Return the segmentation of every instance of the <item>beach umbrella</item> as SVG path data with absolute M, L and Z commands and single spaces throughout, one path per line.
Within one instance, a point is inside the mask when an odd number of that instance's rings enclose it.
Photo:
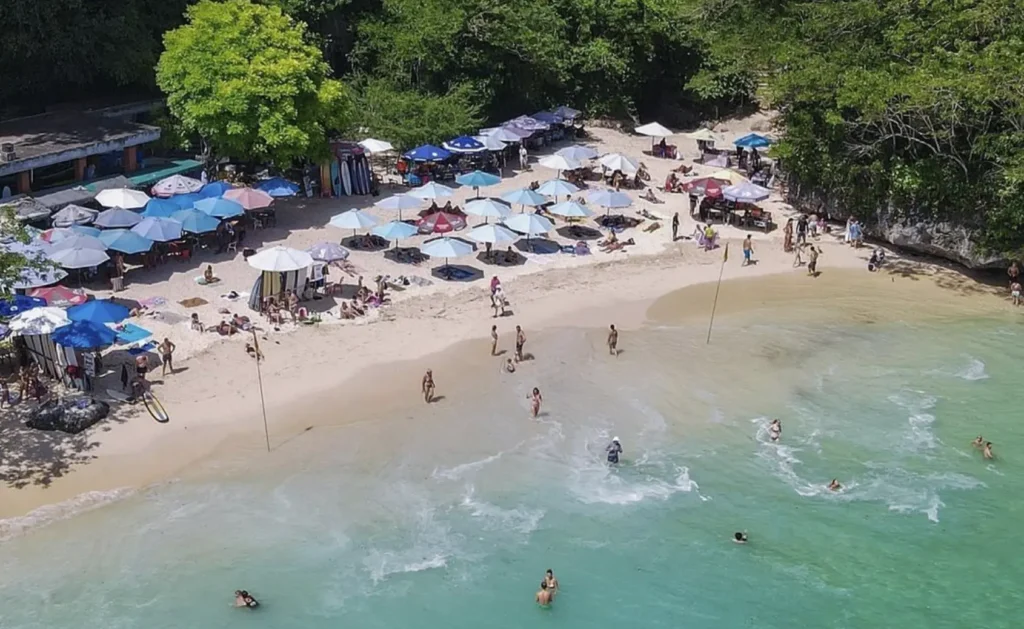
M 68 276 L 67 272 L 59 268 L 53 267 L 43 267 L 29 266 L 22 269 L 16 279 L 11 285 L 11 289 L 27 289 L 52 285 L 62 280 Z
M 515 128 L 499 127 L 486 132 L 484 135 L 502 142 L 516 143 L 521 141 L 524 137 L 528 137 L 532 132 L 517 132 Z
M 573 184 L 561 179 L 552 179 L 540 185 L 537 192 L 545 196 L 553 197 L 566 196 L 579 192 L 579 188 Z
M 598 155 L 598 151 L 592 148 L 580 145 L 573 145 L 559 150 L 554 154 L 573 160 L 580 162 L 584 160 L 595 159 Z
M 299 186 L 281 177 L 274 177 L 259 183 L 256 188 L 265 192 L 272 197 L 283 197 L 296 195 L 300 190 Z
M 306 250 L 313 260 L 325 262 L 332 262 L 344 260 L 349 257 L 350 253 L 347 249 L 338 244 L 329 242 L 323 242 L 315 245 Z
M 289 272 L 311 267 L 314 259 L 307 252 L 283 246 L 274 246 L 261 251 L 248 258 L 248 262 L 251 267 L 264 271 L 277 272 Z
M 404 154 L 403 158 L 414 161 L 443 161 L 451 158 L 451 153 L 445 149 L 427 144 L 416 148 Z
M 95 323 L 117 323 L 129 317 L 131 311 L 127 307 L 107 299 L 95 299 L 68 309 L 67 314 L 70 321 L 89 321 Z
M 477 197 L 479 195 L 479 188 L 492 186 L 501 182 L 501 177 L 478 170 L 475 171 L 461 175 L 456 178 L 456 182 L 461 185 L 474 188 Z
M 737 184 L 731 185 L 721 190 L 725 198 L 730 201 L 746 203 L 754 203 L 768 199 L 770 195 L 770 190 L 747 181 L 744 181 Z
M 583 167 L 580 162 L 566 157 L 562 155 L 554 154 L 542 158 L 538 161 L 538 165 L 558 171 L 569 170 L 573 170 Z
M 160 180 L 152 187 L 151 192 L 155 197 L 169 197 L 175 195 L 199 192 L 203 188 L 203 184 L 200 180 L 178 174 Z
M 106 228 L 129 228 L 142 221 L 142 216 L 138 213 L 120 208 L 111 208 L 98 214 L 94 224 L 99 227 Z
M 49 217 L 52 213 L 50 208 L 35 199 L 29 197 L 25 197 L 9 203 L 5 201 L 4 205 L 8 205 L 14 208 L 15 215 L 18 220 L 25 222 L 30 221 L 41 220 Z
M 345 229 L 352 229 L 354 236 L 356 230 L 375 226 L 378 222 L 370 215 L 365 213 L 358 209 L 351 209 L 351 210 L 341 213 L 332 217 L 328 224 L 334 227 Z
M 485 149 L 492 152 L 503 151 L 506 147 L 505 142 L 500 139 L 490 135 L 483 135 L 479 136 L 472 136 L 483 145 Z
M 430 213 L 420 219 L 417 223 L 417 227 L 421 233 L 445 233 L 464 228 L 466 223 L 463 218 L 457 215 L 441 211 Z
M 717 136 L 711 131 L 705 128 L 701 128 L 685 135 L 687 137 L 696 141 L 714 143 L 718 140 Z
M 8 324 L 11 332 L 14 336 L 26 336 L 50 334 L 60 327 L 68 325 L 70 321 L 64 309 L 53 307 L 41 307 L 25 312 L 14 317 Z
M 772 140 L 765 136 L 756 133 L 752 133 L 733 140 L 736 147 L 751 148 L 767 148 L 772 144 Z
M 195 202 L 194 208 L 214 217 L 221 218 L 231 218 L 243 215 L 245 211 L 243 207 L 240 203 L 224 198 L 208 198 Z
M 532 213 L 518 214 L 504 221 L 504 225 L 510 229 L 528 236 L 541 235 L 553 230 L 553 224 L 547 219 L 539 215 Z
M 711 174 L 710 177 L 728 182 L 732 184 L 738 184 L 747 181 L 746 177 L 735 171 L 727 169 L 721 169 Z
M 633 175 L 639 170 L 639 164 L 630 158 L 619 153 L 610 153 L 600 158 L 599 163 L 606 168 L 613 171 L 617 170 L 627 175 Z
M 635 128 L 635 131 L 639 134 L 652 137 L 653 138 L 666 138 L 675 134 L 672 131 L 657 122 L 653 122 Z
M 407 194 L 412 197 L 425 200 L 432 199 L 444 198 L 453 196 L 455 191 L 450 187 L 432 181 L 411 190 Z
M 143 192 L 127 188 L 111 188 L 100 191 L 95 198 L 96 202 L 105 207 L 118 207 L 126 209 L 133 209 L 145 207 L 151 198 Z
M 14 295 L 10 297 L 0 300 L 0 317 L 4 317 L 8 318 L 33 309 L 48 306 L 47 302 L 41 298 L 24 295 Z
M 88 268 L 97 266 L 110 259 L 105 251 L 89 248 L 70 248 L 52 252 L 50 258 L 54 263 L 64 268 L 73 269 Z
M 193 207 L 195 203 L 204 199 L 199 193 L 190 193 L 189 194 L 177 195 L 167 200 L 168 201 L 175 206 L 175 211 L 183 209 L 187 209 Z
M 44 300 L 47 306 L 64 308 L 81 304 L 87 302 L 87 296 L 83 289 L 71 289 L 61 285 L 49 287 L 37 288 L 28 291 L 28 296 L 39 298 Z
M 135 234 L 156 242 L 165 242 L 177 240 L 181 238 L 182 230 L 182 223 L 168 218 L 155 218 L 147 217 L 142 221 L 131 229 Z
M 497 224 L 487 224 L 476 227 L 465 236 L 475 241 L 483 243 L 489 243 L 493 245 L 498 245 L 515 242 L 518 238 L 518 235 L 503 225 Z
M 376 202 L 374 205 L 382 209 L 398 211 L 400 220 L 402 210 L 409 209 L 419 209 L 423 203 L 422 199 L 405 194 L 396 194 Z
M 399 221 L 393 221 L 376 227 L 370 232 L 388 241 L 397 241 L 408 238 L 418 233 L 418 227 Z
M 547 209 L 550 213 L 568 218 L 587 218 L 595 214 L 585 206 L 575 201 L 566 201 L 552 206 Z
M 50 245 L 54 245 L 77 234 L 72 229 L 65 227 L 61 228 L 54 228 L 41 232 L 33 242 L 33 244 L 44 247 Z
M 371 138 L 358 142 L 358 144 L 371 154 L 382 153 L 395 150 L 392 144 L 388 142 Z
M 128 229 L 113 229 L 102 232 L 98 238 L 102 242 L 106 245 L 107 249 L 127 254 L 135 254 L 150 251 L 154 242 L 135 233 Z
M 64 227 L 70 227 L 76 225 L 86 225 L 93 222 L 97 216 L 97 211 L 72 204 L 69 204 L 59 211 L 53 214 L 51 218 L 54 226 L 59 228 Z
M 250 188 L 235 188 L 224 193 L 223 198 L 239 203 L 246 210 L 254 210 L 269 207 L 273 201 L 273 197 L 262 190 L 258 190 Z
M 544 196 L 528 188 L 521 188 L 502 195 L 501 199 L 511 204 L 519 204 L 525 206 L 541 206 L 548 202 Z
M 116 338 L 116 333 L 105 325 L 91 321 L 74 321 L 57 329 L 52 333 L 51 337 L 54 342 L 65 347 L 88 350 L 107 347 L 113 344 Z
M 69 228 L 74 234 L 91 236 L 96 237 L 101 233 L 101 230 L 95 227 L 82 225 L 74 225 Z
M 475 153 L 484 151 L 485 147 L 482 143 L 469 136 L 460 136 L 449 141 L 443 143 L 443 147 L 453 153 Z
M 3 252 L 17 254 L 29 259 L 35 259 L 45 257 L 45 253 L 50 249 L 51 244 L 42 240 L 38 239 L 30 243 L 23 243 L 19 241 L 13 241 L 0 243 L 0 248 Z
M 187 206 L 183 206 L 182 202 L 191 195 L 181 195 L 170 199 L 153 199 L 147 203 L 141 214 L 142 217 L 163 218 L 168 218 L 175 212 L 188 207 L 192 207 L 192 201 Z M 196 200 L 200 200 L 197 194 Z
M 203 198 L 211 198 L 224 196 L 228 192 L 235 189 L 231 183 L 224 181 L 213 181 L 202 186 L 198 193 Z
M 730 184 L 727 180 L 710 177 L 701 177 L 687 182 L 682 185 L 683 190 L 688 193 L 698 196 L 715 197 L 720 197 L 723 193 L 723 189 Z
M 444 258 L 445 262 L 442 269 L 448 269 L 448 259 L 461 257 L 472 253 L 474 249 L 472 245 L 461 240 L 450 238 L 446 236 L 425 243 L 421 248 L 421 252 L 435 258 Z
M 73 234 L 61 240 L 53 245 L 49 251 L 49 255 L 61 250 L 78 249 L 91 249 L 99 251 L 106 251 L 106 246 L 97 236 L 93 236 L 82 234 L 74 234 Z
M 505 125 L 516 127 L 533 132 L 536 131 L 548 130 L 551 126 L 546 122 L 542 121 L 530 116 L 523 115 L 508 121 L 506 121 Z
M 572 120 L 579 116 L 582 112 L 567 106 L 560 106 L 552 112 L 568 120 Z
M 200 210 L 195 208 L 184 210 L 179 210 L 169 218 L 182 224 L 182 231 L 197 234 L 212 232 L 216 231 L 220 223 L 219 219 Z
M 470 201 L 465 207 L 465 213 L 487 218 L 505 218 L 511 214 L 511 208 L 504 204 L 493 199 L 486 198 Z
M 624 208 L 632 205 L 632 199 L 627 194 L 609 189 L 597 190 L 588 194 L 587 198 L 589 202 L 609 209 L 614 208 Z

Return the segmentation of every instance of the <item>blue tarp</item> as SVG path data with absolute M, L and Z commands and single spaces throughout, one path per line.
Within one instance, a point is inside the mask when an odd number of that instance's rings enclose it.
M 416 148 L 404 154 L 403 157 L 415 161 L 443 161 L 448 159 L 452 156 L 450 152 L 442 148 L 427 144 Z

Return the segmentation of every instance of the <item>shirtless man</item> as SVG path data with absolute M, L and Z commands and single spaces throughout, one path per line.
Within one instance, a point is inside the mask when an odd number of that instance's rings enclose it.
M 546 580 L 541 583 L 541 589 L 537 593 L 535 599 L 538 604 L 545 607 L 550 606 L 553 601 L 553 597 L 552 593 L 549 589 Z
M 492 356 L 497 356 L 497 351 L 498 339 L 497 326 L 492 324 L 491 333 L 491 338 L 492 342 L 491 353 Z
M 808 263 L 807 267 L 809 276 L 817 276 L 817 261 L 821 251 L 812 244 L 809 247 L 808 256 Z
M 841 485 L 837 479 L 832 479 L 827 488 L 832 491 L 838 491 L 842 489 Z
M 614 356 L 618 355 L 617 345 L 618 337 L 618 332 L 613 324 L 610 325 L 610 329 L 607 341 L 608 346 L 610 354 Z
M 985 442 L 983 449 L 983 459 L 990 460 L 994 459 L 994 454 L 992 450 L 992 442 Z
M 429 404 L 433 401 L 435 389 L 435 385 L 432 374 L 432 370 L 428 369 L 425 374 L 422 381 L 422 393 L 423 393 L 425 402 Z
M 515 358 L 516 362 L 520 362 L 524 360 L 523 349 L 526 339 L 525 334 L 520 325 L 516 325 L 516 339 Z
M 985 442 L 982 435 L 979 435 L 972 443 L 972 444 L 975 448 L 979 448 L 979 449 L 983 447 Z
M 173 375 L 173 353 L 176 348 L 175 344 L 165 337 L 162 343 L 157 347 L 160 354 L 162 363 L 161 370 L 161 376 L 164 377 L 169 369 Z

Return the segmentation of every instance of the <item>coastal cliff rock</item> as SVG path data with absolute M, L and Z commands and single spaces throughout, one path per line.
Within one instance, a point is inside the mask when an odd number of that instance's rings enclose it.
M 830 219 L 844 221 L 852 214 L 864 222 L 866 233 L 871 237 L 890 244 L 904 251 L 937 257 L 955 262 L 973 270 L 981 270 L 1005 268 L 1011 263 L 1008 255 L 982 251 L 973 238 L 974 230 L 968 226 L 946 221 L 916 219 L 897 209 L 890 204 L 872 212 L 852 211 L 838 207 L 835 201 L 818 192 L 804 192 L 794 187 L 786 191 L 786 199 L 796 209 L 809 213 L 823 214 Z

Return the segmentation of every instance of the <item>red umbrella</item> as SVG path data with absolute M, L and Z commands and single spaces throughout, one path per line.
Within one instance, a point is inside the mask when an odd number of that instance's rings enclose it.
M 57 286 L 38 288 L 28 291 L 28 295 L 32 297 L 37 297 L 45 300 L 48 306 L 57 307 L 66 307 L 83 304 L 87 301 L 87 295 L 83 290 L 77 289 L 70 289 L 60 285 Z
M 464 219 L 458 215 L 445 212 L 434 212 L 423 217 L 417 223 L 420 233 L 447 233 L 455 230 L 464 228 L 466 224 Z
M 704 177 L 689 181 L 683 185 L 683 190 L 687 192 L 700 196 L 713 197 L 719 197 L 723 194 L 722 189 L 730 185 L 730 182 L 720 179 L 709 177 Z

